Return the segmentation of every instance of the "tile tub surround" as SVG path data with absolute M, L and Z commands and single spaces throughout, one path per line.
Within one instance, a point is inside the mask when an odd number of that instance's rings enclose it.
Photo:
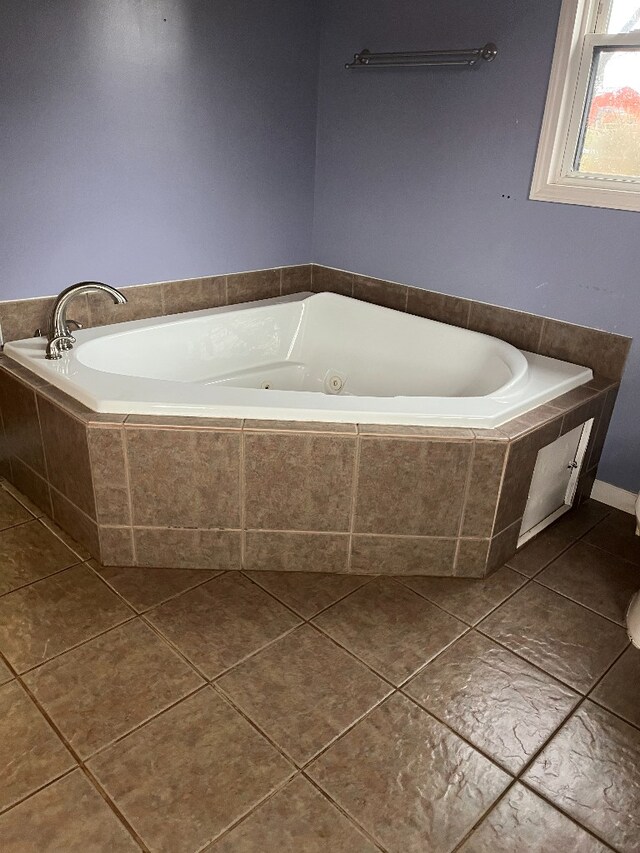
M 114 415 L 94 413 L 5 357 L 0 358 L 0 412 L 2 419 L 5 476 L 103 565 L 216 571 L 230 570 L 484 577 L 513 557 L 538 449 L 591 417 L 595 420 L 579 487 L 579 501 L 585 497 L 594 478 L 617 391 L 617 381 L 601 377 L 494 430 L 483 430 Z

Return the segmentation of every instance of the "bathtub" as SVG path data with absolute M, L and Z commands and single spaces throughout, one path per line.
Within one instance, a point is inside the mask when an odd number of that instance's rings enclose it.
M 307 293 L 139 321 L 133 321 L 74 332 L 78 343 L 59 360 L 46 360 L 44 337 L 7 343 L 5 354 L 96 412 L 331 422 L 493 428 L 592 379 L 591 369 L 520 350 L 496 338 L 331 293 Z

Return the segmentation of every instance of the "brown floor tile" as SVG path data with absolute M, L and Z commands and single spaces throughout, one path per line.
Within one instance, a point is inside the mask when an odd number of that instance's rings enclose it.
M 575 536 L 566 534 L 552 526 L 547 530 L 543 531 L 526 544 L 507 560 L 507 565 L 513 569 L 528 577 L 533 577 L 571 545 L 575 540 Z
M 140 613 L 214 577 L 219 573 L 214 571 L 189 569 L 165 569 L 122 567 L 104 567 L 92 560 L 90 566 Z
M 422 670 L 403 690 L 426 709 L 511 772 L 517 774 L 579 701 L 579 695 L 531 665 L 476 632 L 471 632 L 456 642 Z
M 564 815 L 520 784 L 516 784 L 500 801 L 460 848 L 458 853 L 548 853 L 552 850 L 560 850 L 564 853 L 606 853 L 609 849 Z
M 267 849 L 271 851 L 307 853 L 375 853 L 379 849 L 365 838 L 355 826 L 310 783 L 303 777 L 297 777 L 282 790 L 255 811 L 237 827 L 207 850 L 213 853 L 266 853 Z
M 625 719 L 640 728 L 640 649 L 630 646 L 604 677 L 591 694 L 592 699 Z
M 524 780 L 551 801 L 622 853 L 637 853 L 640 834 L 640 732 L 587 700 L 576 712 L 541 753 L 524 776 Z
M 588 691 L 626 645 L 627 637 L 624 629 L 577 604 L 534 582 L 526 586 L 479 624 L 480 630 L 510 649 L 581 692 Z
M 375 670 L 395 684 L 402 683 L 465 631 L 467 626 L 407 588 L 388 578 L 381 578 L 373 581 L 350 595 L 314 619 L 317 625 Z
M 0 487 L 0 530 L 28 521 L 34 516 L 18 501 L 4 489 Z
M 4 809 L 51 781 L 75 765 L 75 761 L 52 728 L 17 681 L 13 681 L 0 688 L 0 766 L 2 770 L 0 777 L 0 810 Z M 0 847 L 4 848 L 0 840 Z
M 625 624 L 625 615 L 632 596 L 640 586 L 640 568 L 601 549 L 579 541 L 558 558 L 536 577 L 536 581 L 558 592 L 620 624 Z
M 278 745 L 301 766 L 390 693 L 390 688 L 367 668 L 310 626 L 305 625 L 268 647 L 221 678 L 218 683 L 236 705 Z
M 53 520 L 46 516 L 41 518 L 41 522 L 53 533 L 72 551 L 79 556 L 82 561 L 91 560 L 91 553 L 82 545 L 58 526 Z
M 585 541 L 601 548 L 617 556 L 632 562 L 640 567 L 640 537 L 635 536 L 636 519 L 634 515 L 617 510 L 613 510 L 610 514 L 592 529 L 585 537 Z
M 214 579 L 159 606 L 148 613 L 147 618 L 197 666 L 208 678 L 213 679 L 224 671 L 294 627 L 300 620 L 265 592 L 239 573 L 232 572 Z
M 200 686 L 204 682 L 154 631 L 138 619 L 112 630 L 28 673 L 25 677 L 26 684 L 77 753 L 84 758 L 143 723 Z
M 0 597 L 0 649 L 8 660 L 19 672 L 23 672 L 130 618 L 134 614 L 114 593 L 85 566 L 77 566 Z
M 508 784 L 510 777 L 405 697 L 395 695 L 370 714 L 314 762 L 307 772 L 342 808 L 391 853 L 448 853 L 459 843 Z
M 9 668 L 1 659 L 0 662 L 0 685 L 10 680 L 14 677 Z
M 552 525 L 548 530 L 556 530 L 566 535 L 575 539 L 580 538 L 591 529 L 606 516 L 612 512 L 611 507 L 592 499 L 588 499 L 578 507 L 571 510 L 562 516 L 555 522 Z
M 99 793 L 93 787 L 81 771 L 77 770 L 50 785 L 24 802 L 0 816 L 0 832 L 3 853 L 134 853 L 140 849 Z
M 402 583 L 414 590 L 456 617 L 471 625 L 475 624 L 526 582 L 521 575 L 504 566 L 485 579 L 413 577 L 402 577 Z
M 309 619 L 322 610 L 368 581 L 371 578 L 353 575 L 312 572 L 278 572 L 258 571 L 256 572 L 245 572 L 248 576 L 304 618 Z
M 9 528 L 0 532 L 0 595 L 47 576 L 59 570 L 79 562 L 78 557 L 71 551 L 43 525 L 37 520 Z
M 25 495 L 21 492 L 11 483 L 6 480 L 0 480 L 0 486 L 17 501 L 32 515 L 38 518 L 43 515 L 43 511 Z
M 92 759 L 87 764 L 128 821 L 153 851 L 189 853 L 198 850 L 237 820 L 289 777 L 293 768 L 246 720 L 210 688 L 206 687 Z

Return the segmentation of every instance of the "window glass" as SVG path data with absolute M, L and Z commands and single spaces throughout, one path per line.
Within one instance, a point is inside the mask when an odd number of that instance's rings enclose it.
M 635 178 L 640 177 L 640 48 L 619 49 L 597 48 L 594 53 L 590 82 L 574 164 L 575 172 Z
M 612 34 L 627 33 L 635 32 L 640 30 L 640 2 L 637 0 L 612 0 L 605 32 Z

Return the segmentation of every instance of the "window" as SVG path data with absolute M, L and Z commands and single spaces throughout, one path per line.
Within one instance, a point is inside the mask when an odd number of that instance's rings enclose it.
M 564 0 L 561 13 L 541 134 L 530 195 L 530 199 L 640 211 L 640 0 Z

